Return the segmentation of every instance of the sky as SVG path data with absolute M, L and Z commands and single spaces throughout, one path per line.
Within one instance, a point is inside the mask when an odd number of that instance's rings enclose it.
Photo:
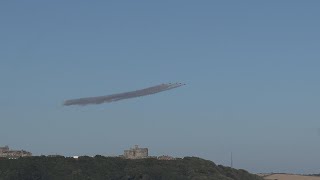
M 320 120 L 320 60 L 320 22 L 320 2 L 315 0 L 305 1 L 288 0 L 278 1 L 193 1 L 185 0 L 167 1 L 81 1 L 45 1 L 41 0 L 20 1 L 0 1 L 0 146 L 8 145 L 13 149 L 25 149 L 36 155 L 60 154 L 65 156 L 80 155 L 118 155 L 135 144 L 149 148 L 149 155 L 196 156 L 211 160 L 218 164 L 229 166 L 232 151 L 234 167 L 258 172 L 320 173 Z M 106 104 L 85 106 L 62 106 L 63 101 L 67 99 L 105 95 L 140 89 L 168 82 L 179 82 L 188 84 L 180 88 L 149 96 Z

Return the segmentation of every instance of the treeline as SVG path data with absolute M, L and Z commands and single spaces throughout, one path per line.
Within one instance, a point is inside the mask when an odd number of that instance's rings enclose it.
M 149 159 L 129 160 L 120 158 L 112 157 L 94 156 L 96 157 L 79 157 L 78 159 L 61 157 L 51 157 L 41 156 L 39 157 L 28 157 L 16 159 L 0 159 L 0 180 L 261 180 L 263 179 L 255 175 L 251 174 L 244 170 L 238 170 L 223 166 L 217 165 L 210 161 L 193 157 L 188 157 L 171 161 L 166 161 L 154 159 Z

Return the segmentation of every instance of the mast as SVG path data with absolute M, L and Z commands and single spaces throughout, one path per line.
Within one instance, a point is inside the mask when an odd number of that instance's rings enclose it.
M 233 168 L 233 155 L 231 151 L 231 168 Z

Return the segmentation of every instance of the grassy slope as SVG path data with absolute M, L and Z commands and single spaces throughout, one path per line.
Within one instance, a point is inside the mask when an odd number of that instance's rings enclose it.
M 20 158 L 16 160 L 0 159 L 0 180 L 14 179 L 25 180 L 37 179 L 40 180 L 70 180 L 74 179 L 79 180 L 86 179 L 103 180 L 108 179 L 133 180 L 137 179 L 150 180 L 189 180 L 258 180 L 263 180 L 259 177 L 251 174 L 243 170 L 238 170 L 226 167 L 215 165 L 213 162 L 193 157 L 185 157 L 185 158 L 172 161 L 162 161 L 154 159 L 126 160 L 126 159 L 97 156 L 93 158 L 87 157 L 81 157 L 77 160 L 72 158 L 56 157 L 41 157 Z

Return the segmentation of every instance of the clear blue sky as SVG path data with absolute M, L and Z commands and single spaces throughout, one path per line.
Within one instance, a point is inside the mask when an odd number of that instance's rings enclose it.
M 135 143 L 150 148 L 150 155 L 197 156 L 212 160 L 219 164 L 230 165 L 230 151 L 234 156 L 234 166 L 254 172 L 275 172 L 320 173 L 320 149 L 320 95 L 320 53 L 320 2 L 315 0 L 305 1 L 185 1 L 35 1 L 0 1 L 0 145 L 8 145 L 15 149 L 27 149 L 35 154 L 90 155 L 100 154 L 107 155 L 118 155 Z M 177 82 L 188 83 L 183 87 L 151 96 L 108 104 L 79 107 L 63 107 L 62 103 L 65 99 L 109 94 L 142 88 L 168 82 Z

